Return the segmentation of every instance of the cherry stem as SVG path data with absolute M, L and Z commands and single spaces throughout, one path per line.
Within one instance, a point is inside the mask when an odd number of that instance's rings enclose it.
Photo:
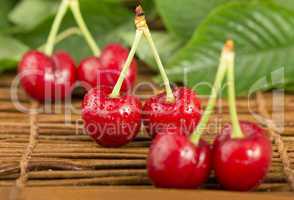
M 54 44 L 55 45 L 61 42 L 69 37 L 73 35 L 80 35 L 81 33 L 80 29 L 75 27 L 74 27 L 67 29 L 59 34 L 58 36 L 57 34 Z M 41 45 L 38 49 L 43 49 L 45 48 L 45 44 Z
M 175 102 L 175 98 L 173 94 L 173 92 L 171 88 L 169 80 L 163 65 L 157 50 L 153 40 L 150 32 L 148 28 L 147 27 L 144 31 L 144 34 L 148 41 L 151 47 L 151 49 L 154 55 L 154 57 L 157 63 L 159 69 L 165 86 L 167 97 L 167 102 L 171 102 L 171 103 Z
M 241 129 L 238 117 L 236 106 L 235 84 L 234 71 L 234 66 L 235 54 L 233 48 L 232 48 L 230 52 L 228 53 L 227 58 L 227 78 L 228 92 L 228 96 L 230 115 L 232 123 L 233 132 L 232 134 L 232 138 L 236 139 L 241 138 L 245 137 L 244 136 Z M 232 45 L 233 47 L 233 42 L 232 41 Z
M 80 8 L 79 0 L 68 0 L 73 14 L 76 21 L 84 37 L 90 48 L 95 56 L 99 57 L 101 53 L 100 49 L 99 48 L 89 30 L 82 16 Z
M 222 51 L 218 68 L 215 80 L 207 106 L 201 119 L 196 129 L 192 135 L 191 134 L 190 140 L 196 145 L 198 144 L 200 139 L 212 113 L 213 113 L 217 99 L 221 89 L 223 81 L 227 72 L 227 60 L 228 54 L 230 54 L 232 47 L 232 43 L 231 41 L 227 41 Z
M 136 9 L 136 21 L 135 19 L 136 25 L 138 30 L 143 30 L 144 35 L 148 42 L 150 46 L 154 57 L 158 67 L 165 86 L 166 93 L 167 97 L 167 102 L 173 103 L 174 101 L 175 103 L 175 98 L 173 94 L 167 74 L 163 65 L 157 49 L 152 37 L 151 33 L 147 24 L 146 21 L 145 17 L 144 12 L 141 6 L 139 5 Z
M 120 90 L 122 86 L 124 80 L 128 72 L 131 62 L 132 62 L 135 55 L 137 49 L 141 40 L 143 33 L 143 31 L 137 29 L 134 41 L 131 49 L 127 59 L 124 65 L 118 80 L 111 94 L 110 95 L 111 98 L 117 98 L 120 94 Z
M 52 26 L 48 37 L 46 45 L 45 52 L 48 55 L 52 55 L 56 38 L 58 32 L 60 28 L 60 26 L 65 15 L 67 11 L 69 4 L 68 0 L 62 0 L 62 1 L 59 7 L 58 11 L 56 15 Z

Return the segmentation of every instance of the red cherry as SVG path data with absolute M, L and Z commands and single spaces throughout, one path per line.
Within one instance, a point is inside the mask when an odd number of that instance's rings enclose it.
M 91 56 L 81 61 L 81 62 L 78 68 L 77 67 L 77 72 L 78 80 L 82 82 L 80 83 L 88 90 L 92 88 L 101 85 L 98 83 L 102 83 L 104 81 L 100 80 L 104 77 L 99 75 L 101 74 L 101 70 L 103 69 L 102 63 L 101 65 L 100 59 L 94 56 Z
M 180 132 L 186 135 L 191 134 L 197 125 L 201 117 L 201 103 L 197 96 L 191 89 L 182 87 L 180 88 L 176 88 L 173 92 L 175 98 L 175 102 L 171 103 L 166 101 L 166 93 L 164 92 L 158 95 L 151 98 L 145 102 L 143 109 L 143 122 L 149 135 L 153 136 L 160 132 L 166 132 L 173 129 L 180 129 Z
M 209 145 L 205 141 L 201 140 L 197 146 L 191 143 L 189 139 L 186 136 L 178 134 L 170 134 L 167 132 L 163 134 L 158 134 L 153 141 L 151 146 L 149 152 L 147 163 L 148 176 L 156 187 L 169 188 L 180 188 L 187 189 L 196 188 L 200 186 L 208 179 L 211 169 L 211 150 Z
M 261 128 L 255 124 L 250 122 L 240 122 L 241 129 L 244 135 L 244 138 L 238 139 L 234 139 L 231 137 L 232 133 L 232 128 L 230 124 L 224 127 L 220 135 L 215 139 L 213 148 L 214 170 L 217 178 L 222 187 L 229 190 L 246 191 L 253 189 L 259 185 L 265 177 L 271 163 L 272 153 L 271 143 Z
M 110 88 L 103 88 L 99 89 L 95 88 L 89 91 L 84 98 L 82 105 L 82 119 L 83 117 L 86 132 L 99 144 L 106 147 L 118 147 L 122 146 L 126 144 L 135 138 L 139 131 L 141 126 L 141 104 L 139 100 L 135 97 L 131 96 L 121 96 L 117 98 L 110 98 L 109 95 L 111 92 Z
M 37 100 L 42 102 L 51 100 L 52 101 L 63 100 L 71 95 L 72 88 L 75 82 L 75 65 L 73 59 L 65 52 L 58 52 L 53 54 L 52 57 L 49 57 L 43 53 L 38 51 L 28 51 L 23 57 L 20 62 L 18 72 L 19 70 L 21 84 L 24 90 L 32 97 Z
M 100 57 L 94 57 L 94 56 L 84 59 L 80 64 L 78 68 L 78 79 L 88 88 L 89 86 L 93 87 L 100 86 L 114 87 L 117 81 L 124 64 L 129 54 L 129 50 L 120 44 L 110 44 L 104 48 Z M 127 75 L 121 89 L 122 93 L 127 91 L 134 86 L 137 76 L 137 63 L 135 59 L 134 59 L 131 64 Z

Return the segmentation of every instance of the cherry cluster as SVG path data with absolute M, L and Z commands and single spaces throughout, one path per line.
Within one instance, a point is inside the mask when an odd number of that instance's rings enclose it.
M 41 102 L 54 102 L 66 100 L 71 97 L 71 95 L 76 83 L 79 83 L 84 89 L 88 90 L 99 85 L 107 86 L 113 88 L 122 68 L 129 54 L 129 50 L 119 43 L 112 43 L 107 45 L 101 52 L 87 27 L 81 14 L 79 2 L 78 0 L 62 0 L 48 37 L 44 52 L 37 50 L 32 50 L 24 54 L 19 64 L 19 76 L 22 87 L 31 97 Z M 58 38 L 58 30 L 59 30 L 64 17 L 68 9 L 71 10 L 79 27 L 79 31 L 81 32 L 93 53 L 94 55 L 81 61 L 77 68 L 74 60 L 66 51 L 58 51 L 53 53 L 54 46 Z M 125 78 L 122 88 L 122 90 L 126 91 L 134 85 L 137 75 L 137 63 L 135 59 L 132 60 L 129 72 Z
M 147 166 L 148 174 L 155 186 L 166 188 L 182 188 L 186 189 L 197 188 L 207 181 L 210 175 L 212 170 L 214 170 L 215 175 L 222 188 L 230 190 L 241 191 L 248 191 L 257 187 L 262 181 L 266 175 L 271 163 L 272 153 L 272 146 L 263 129 L 251 122 L 239 121 L 236 109 L 234 70 L 234 41 L 228 40 L 224 47 L 220 58 L 220 62 L 210 97 L 206 108 L 194 132 L 187 136 L 187 130 L 177 129 L 166 129 L 158 133 L 152 142 L 147 161 Z M 225 126 L 218 135 L 211 146 L 201 138 L 205 128 L 214 109 L 218 95 L 225 77 L 227 82 L 228 92 L 228 98 L 231 121 L 232 123 Z M 197 121 L 200 117 L 193 116 Z M 186 108 L 191 102 L 187 101 Z
M 19 71 L 22 76 L 21 83 L 26 92 L 34 98 L 43 102 L 48 101 L 63 100 L 70 95 L 72 86 L 78 79 L 88 90 L 82 104 L 82 114 L 85 130 L 89 136 L 99 144 L 105 147 L 120 147 L 132 141 L 138 134 L 143 124 L 152 141 L 147 160 L 147 172 L 155 187 L 172 188 L 198 188 L 209 179 L 212 170 L 214 170 L 216 178 L 222 187 L 229 190 L 246 191 L 251 190 L 258 186 L 266 175 L 271 163 L 272 154 L 271 143 L 265 134 L 264 130 L 252 122 L 239 122 L 236 107 L 234 71 L 234 43 L 230 39 L 225 44 L 220 57 L 220 62 L 210 97 L 205 111 L 201 111 L 201 102 L 197 95 L 192 89 L 185 87 L 178 87 L 172 88 L 151 35 L 141 5 L 136 8 L 135 24 L 137 29 L 134 41 L 130 51 L 119 44 L 110 44 L 101 53 L 86 26 L 82 18 L 77 0 L 63 0 L 49 36 L 45 52 L 31 51 L 25 54 L 19 65 Z M 129 95 L 126 91 L 131 90 L 135 82 L 137 74 L 137 63 L 134 57 L 143 35 L 147 40 L 155 59 L 165 87 L 165 91 L 154 96 L 142 103 L 135 95 Z M 80 29 L 93 52 L 94 56 L 84 59 L 76 70 L 74 62 L 68 53 L 62 52 L 52 54 L 54 43 L 62 19 L 68 7 L 72 10 Z M 214 111 L 215 105 L 223 83 L 226 78 L 227 84 L 231 123 L 225 126 L 215 139 L 213 145 L 209 145 L 206 141 L 201 138 L 211 115 Z M 48 94 L 48 88 L 53 90 Z

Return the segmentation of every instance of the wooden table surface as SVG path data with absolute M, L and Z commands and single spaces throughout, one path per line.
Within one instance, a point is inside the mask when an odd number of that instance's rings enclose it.
M 240 119 L 257 122 L 266 129 L 269 135 L 273 140 L 273 164 L 264 183 L 255 191 L 250 193 L 235 193 L 216 190 L 218 187 L 213 176 L 202 190 L 162 190 L 153 188 L 147 176 L 145 163 L 150 140 L 142 131 L 135 141 L 125 147 L 118 149 L 106 149 L 98 146 L 89 139 L 83 132 L 82 124 L 78 113 L 70 114 L 70 118 L 62 112 L 67 105 L 57 105 L 56 110 L 60 111 L 50 113 L 43 111 L 37 114 L 19 112 L 11 101 L 10 96 L 10 86 L 15 74 L 5 74 L 0 77 L 0 196 L 0 200 L 17 198 L 45 200 L 50 199 L 89 199 L 159 199 L 163 198 L 176 199 L 236 199 L 293 199 L 289 183 L 293 177 L 294 153 L 294 96 L 290 94 L 282 94 L 260 93 L 249 98 L 239 98 L 237 104 Z M 210 121 L 210 125 L 204 137 L 211 142 L 222 125 L 230 120 L 228 113 L 228 105 L 226 101 L 220 99 L 215 114 Z M 22 91 L 18 91 L 23 106 L 43 108 L 43 105 L 37 104 L 28 98 Z M 75 109 L 80 110 L 80 97 L 73 102 Z M 285 120 L 282 131 L 277 123 L 282 116 Z M 150 90 L 142 88 L 138 93 L 147 94 Z M 140 81 L 150 80 L 150 76 L 141 76 Z M 204 109 L 207 101 L 207 97 L 202 97 Z M 275 110 L 277 107 L 283 107 L 285 112 Z

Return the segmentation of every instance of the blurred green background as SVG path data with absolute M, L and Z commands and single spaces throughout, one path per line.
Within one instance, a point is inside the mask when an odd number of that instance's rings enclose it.
M 153 36 L 171 80 L 177 82 L 182 82 L 186 85 L 193 87 L 201 94 L 208 94 L 210 90 L 206 83 L 213 82 L 218 63 L 219 54 L 224 42 L 229 38 L 235 40 L 237 55 L 236 66 L 237 94 L 242 95 L 259 90 L 265 90 L 275 88 L 282 88 L 288 91 L 294 91 L 294 30 L 294 0 L 148 0 L 143 0 L 142 3 L 152 30 Z M 20 58 L 25 51 L 37 48 L 45 43 L 60 0 L 0 0 L 0 71 L 15 69 Z M 110 42 L 121 42 L 128 46 L 132 43 L 135 31 L 133 20 L 134 16 L 133 10 L 137 4 L 135 0 L 80 0 L 82 13 L 89 28 L 98 43 L 101 47 Z M 69 51 L 77 61 L 92 54 L 81 36 L 75 35 L 59 43 L 55 48 Z M 145 62 L 150 69 L 156 71 L 156 66 L 146 41 L 142 41 L 137 54 L 141 61 Z M 69 11 L 62 25 L 62 31 L 76 25 L 72 15 Z M 154 78 L 159 80 L 158 74 Z

